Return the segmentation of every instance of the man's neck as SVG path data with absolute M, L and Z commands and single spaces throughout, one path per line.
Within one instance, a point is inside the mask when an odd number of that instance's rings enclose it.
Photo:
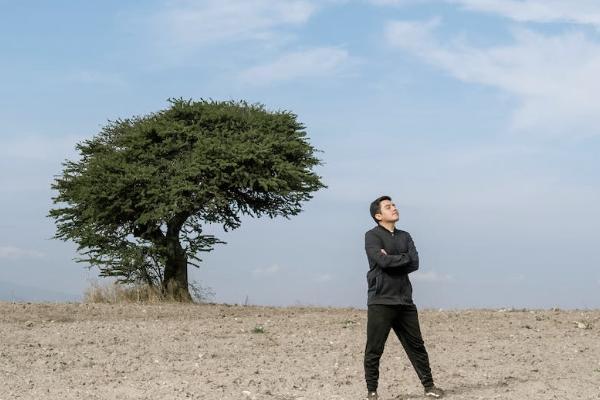
M 379 225 L 391 232 L 394 232 L 395 228 L 395 223 L 393 222 L 379 222 Z

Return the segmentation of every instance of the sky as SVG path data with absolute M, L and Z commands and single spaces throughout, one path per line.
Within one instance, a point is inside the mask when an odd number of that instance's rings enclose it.
M 421 269 L 411 275 L 415 303 L 422 308 L 600 308 L 600 299 L 600 53 L 600 2 L 593 0 L 203 0 L 77 2 L 73 1 L 0 1 L 0 299 L 11 301 L 76 301 L 98 276 L 98 271 L 74 262 L 76 245 L 52 239 L 56 225 L 46 215 L 53 206 L 51 184 L 66 159 L 78 159 L 74 144 L 97 134 L 109 120 L 147 114 L 168 107 L 167 98 L 235 100 L 263 103 L 269 110 L 288 110 L 297 114 L 324 164 L 316 169 L 328 188 L 317 192 L 301 214 L 290 219 L 244 219 L 241 228 L 227 233 L 215 225 L 206 228 L 227 243 L 204 255 L 200 269 L 190 267 L 190 280 L 214 292 L 213 301 L 262 305 L 304 305 L 366 307 L 366 262 L 363 233 L 374 226 L 368 211 L 370 201 L 383 194 L 390 195 L 400 210 L 399 228 L 410 232 L 420 253 Z

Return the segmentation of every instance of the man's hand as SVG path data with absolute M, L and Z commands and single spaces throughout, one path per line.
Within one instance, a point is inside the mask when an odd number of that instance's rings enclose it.
M 380 250 L 382 254 L 387 255 L 387 252 L 383 249 Z

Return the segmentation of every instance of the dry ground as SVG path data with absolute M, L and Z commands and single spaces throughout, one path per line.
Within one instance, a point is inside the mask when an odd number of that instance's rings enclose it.
M 280 308 L 248 306 L 164 304 L 160 305 L 52 304 L 0 303 L 0 400 L 17 399 L 262 399 L 266 400 L 359 399 L 364 397 L 362 358 L 365 336 L 366 311 L 350 309 Z M 467 310 L 463 311 L 420 311 L 420 319 L 436 382 L 448 392 L 451 399 L 600 399 L 600 311 Z M 391 335 L 381 365 L 380 396 L 386 400 L 421 398 L 421 387 L 398 341 Z

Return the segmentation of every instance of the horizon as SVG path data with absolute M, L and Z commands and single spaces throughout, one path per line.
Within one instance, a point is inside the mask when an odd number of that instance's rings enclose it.
M 118 301 L 114 302 L 104 301 L 98 301 L 94 302 L 82 300 L 42 300 L 38 301 L 34 300 L 8 300 L 0 299 L 0 303 L 12 304 L 47 305 L 67 305 L 71 304 L 88 305 L 123 306 L 131 305 L 136 306 L 155 306 L 170 305 L 193 306 L 218 306 L 248 308 L 300 309 L 323 309 L 367 311 L 367 307 L 354 306 L 332 305 L 297 304 L 279 305 L 251 304 L 205 301 L 184 302 L 170 301 Z M 501 313 L 526 312 L 534 312 L 538 311 L 543 312 L 594 312 L 600 310 L 597 308 L 562 308 L 558 307 L 540 308 L 526 308 L 504 307 L 490 308 L 486 307 L 464 308 L 452 308 L 418 307 L 419 312 L 457 312 L 480 311 L 491 311 Z

